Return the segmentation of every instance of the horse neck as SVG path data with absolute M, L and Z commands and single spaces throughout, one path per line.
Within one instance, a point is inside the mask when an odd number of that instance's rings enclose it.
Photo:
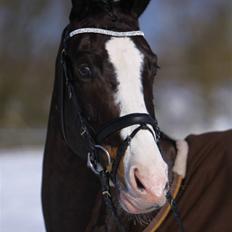
M 74 228 L 78 228 L 80 231 L 84 231 L 88 223 L 89 218 L 92 212 L 92 208 L 94 204 L 99 187 L 98 183 L 95 176 L 92 173 L 80 159 L 77 154 L 73 154 L 65 142 L 61 130 L 60 116 L 59 93 L 60 90 L 59 81 L 62 76 L 62 71 L 58 54 L 56 66 L 56 74 L 51 105 L 45 149 L 43 171 L 43 186 L 42 191 L 43 209 L 47 231 L 73 231 Z M 77 144 L 81 146 L 78 152 L 84 152 L 81 148 L 85 146 L 82 144 Z
M 177 154 L 177 152 L 176 141 L 171 138 L 165 134 L 166 133 L 161 132 L 160 145 L 160 149 L 164 159 L 168 166 L 169 176 L 169 181 L 171 181 L 172 171 L 175 161 Z

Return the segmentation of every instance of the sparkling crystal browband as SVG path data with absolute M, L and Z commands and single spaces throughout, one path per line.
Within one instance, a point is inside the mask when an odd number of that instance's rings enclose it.
M 144 36 L 144 33 L 141 31 L 134 31 L 120 32 L 108 30 L 97 28 L 80 28 L 82 29 L 77 29 L 69 33 L 69 37 L 71 38 L 72 37 L 79 34 L 90 33 L 100 34 L 107 35 L 115 37 L 125 37 L 140 36 Z

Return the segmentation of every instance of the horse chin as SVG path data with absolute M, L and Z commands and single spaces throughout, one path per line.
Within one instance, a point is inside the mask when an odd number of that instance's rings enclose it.
M 146 200 L 144 199 L 131 196 L 129 193 L 122 191 L 120 192 L 119 201 L 121 207 L 126 213 L 131 214 L 137 214 L 135 215 L 150 213 L 161 208 L 166 202 L 166 198 L 164 197 L 157 203 L 158 202 L 151 203 L 146 202 Z

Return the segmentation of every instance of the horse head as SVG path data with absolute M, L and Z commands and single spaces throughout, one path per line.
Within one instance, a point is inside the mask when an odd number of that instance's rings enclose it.
M 138 19 L 150 1 L 132 0 L 113 1 L 87 0 L 72 0 L 72 8 L 70 16 L 70 23 L 64 33 L 63 51 L 65 49 L 66 61 L 68 73 L 71 78 L 73 91 L 76 95 L 71 97 L 77 98 L 80 113 L 94 137 L 97 131 L 101 131 L 105 124 L 109 125 L 116 120 L 131 115 L 129 124 L 104 136 L 100 140 L 100 145 L 109 153 L 112 160 L 116 160 L 120 148 L 130 138 L 119 161 L 114 184 L 121 207 L 127 212 L 133 214 L 139 214 L 148 212 L 165 205 L 168 182 L 168 168 L 158 147 L 158 132 L 154 126 L 155 118 L 153 100 L 153 84 L 157 69 L 157 57 L 152 51 L 144 37 L 138 33 L 139 28 Z M 136 115 L 140 118 L 144 116 L 145 123 L 131 123 Z M 75 125 L 69 125 L 71 133 L 80 133 L 75 129 Z M 118 36 L 117 32 L 132 32 L 132 34 Z M 100 29 L 100 33 L 86 30 L 90 28 Z M 69 112 L 77 111 L 72 107 Z M 147 122 L 150 116 L 151 123 Z M 84 30 L 78 32 L 79 28 Z M 116 33 L 115 37 L 112 32 Z

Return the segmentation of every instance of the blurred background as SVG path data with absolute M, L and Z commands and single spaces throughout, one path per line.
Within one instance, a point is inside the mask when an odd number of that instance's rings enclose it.
M 42 157 L 51 96 L 54 77 L 54 66 L 56 54 L 62 30 L 67 25 L 70 6 L 69 1 L 59 0 L 26 0 L 12 1 L 0 0 L 0 141 L 0 232 L 44 232 L 40 201 L 40 192 Z M 154 88 L 156 110 L 161 129 L 175 138 L 182 138 L 191 133 L 199 133 L 212 130 L 224 130 L 232 127 L 232 6 L 232 1 L 228 0 L 153 0 L 140 20 L 140 24 L 153 50 L 158 56 L 161 68 L 157 76 Z

